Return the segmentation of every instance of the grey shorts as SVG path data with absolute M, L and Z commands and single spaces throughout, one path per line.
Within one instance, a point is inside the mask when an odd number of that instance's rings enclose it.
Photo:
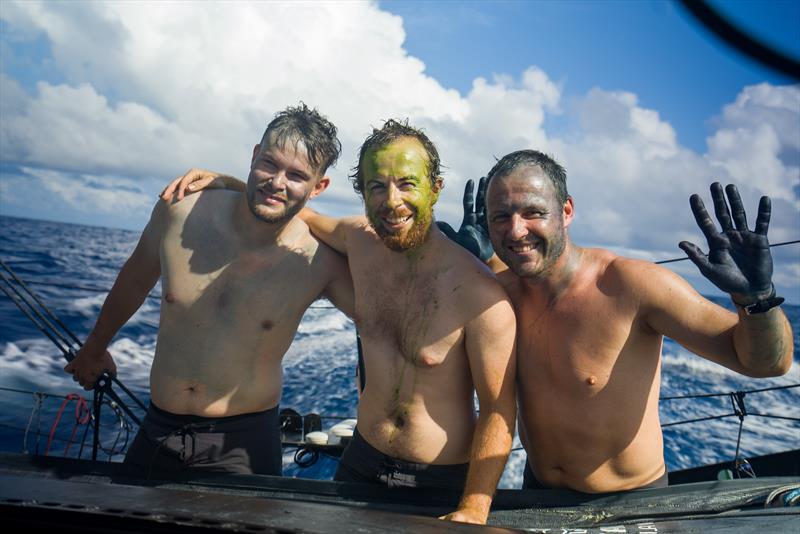
M 281 475 L 282 461 L 282 449 L 278 417 L 278 407 L 266 411 L 218 418 L 173 414 L 160 409 L 151 403 L 141 426 L 126 455 L 124 463 L 133 467 L 146 478 L 169 478 L 191 470 L 191 472 Z
M 434 465 L 403 461 L 384 454 L 373 447 L 355 429 L 352 439 L 343 452 L 334 480 L 339 481 L 379 484 L 392 487 L 440 488 L 462 491 L 466 481 L 468 463 L 447 465 Z

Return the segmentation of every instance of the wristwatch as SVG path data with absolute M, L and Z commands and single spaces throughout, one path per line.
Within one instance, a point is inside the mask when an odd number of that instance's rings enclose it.
M 773 308 L 781 305 L 785 300 L 783 297 L 776 296 L 776 291 L 773 284 L 771 286 L 771 290 L 768 296 L 760 299 L 753 303 L 746 305 L 741 304 L 737 302 L 732 298 L 733 303 L 738 307 L 743 309 L 748 315 L 751 315 L 763 313 Z

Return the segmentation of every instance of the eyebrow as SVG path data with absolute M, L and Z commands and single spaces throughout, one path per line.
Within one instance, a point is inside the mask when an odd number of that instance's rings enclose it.
M 534 209 L 541 211 L 550 210 L 546 202 L 538 201 L 533 202 L 519 203 L 514 204 L 512 203 L 503 203 L 498 206 L 494 206 L 493 212 L 494 211 L 513 212 Z M 487 203 L 487 210 L 492 208 L 491 204 Z

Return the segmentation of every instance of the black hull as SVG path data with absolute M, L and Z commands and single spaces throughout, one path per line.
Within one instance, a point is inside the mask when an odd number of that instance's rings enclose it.
M 612 531 L 620 533 L 797 532 L 800 528 L 800 508 L 764 508 L 764 502 L 775 489 L 800 482 L 795 473 L 790 476 L 688 483 L 664 488 L 595 496 L 560 490 L 499 490 L 487 528 L 439 521 L 435 518 L 452 510 L 459 498 L 458 493 L 436 490 L 391 489 L 367 485 L 252 475 L 193 477 L 180 481 L 149 481 L 133 478 L 121 464 L 13 454 L 0 454 L 0 511 L 3 523 L 25 530 L 57 528 L 59 532 L 308 532 L 343 533 L 508 532 L 552 530 L 596 534 Z M 791 458 L 798 459 L 800 451 L 793 451 Z

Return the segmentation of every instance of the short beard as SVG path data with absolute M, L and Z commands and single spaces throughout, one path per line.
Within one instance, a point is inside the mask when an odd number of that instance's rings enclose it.
M 305 206 L 305 201 L 291 206 L 285 205 L 285 210 L 279 214 L 270 214 L 260 213 L 254 199 L 255 193 L 251 194 L 248 191 L 247 196 L 247 203 L 252 214 L 258 219 L 263 222 L 271 224 L 281 223 L 290 219 L 296 215 Z
M 551 239 L 545 244 L 546 250 L 537 269 L 533 272 L 527 271 L 519 272 L 521 271 L 512 260 L 510 255 L 498 254 L 501 260 L 508 265 L 512 272 L 521 278 L 538 279 L 545 279 L 552 271 L 553 267 L 565 250 L 566 240 L 566 232 L 561 232 L 555 237 Z M 499 250 L 505 250 L 501 246 Z
M 369 218 L 370 224 L 375 232 L 379 236 L 386 247 L 395 252 L 401 252 L 420 247 L 425 242 L 430 230 L 432 219 L 432 210 L 429 209 L 424 212 L 418 212 L 414 218 L 414 222 L 408 232 L 401 234 L 390 233 L 378 222 L 373 221 L 371 217 Z

